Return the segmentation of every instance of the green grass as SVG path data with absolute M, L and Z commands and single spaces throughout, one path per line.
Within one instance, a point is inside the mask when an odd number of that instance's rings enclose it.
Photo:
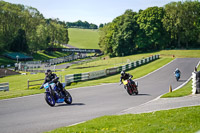
M 163 98 L 178 97 L 186 96 L 191 94 L 192 92 L 192 80 L 190 80 L 186 85 L 179 89 L 169 93 L 167 93 L 160 97 Z
M 159 54 L 163 57 L 167 57 L 171 56 L 171 58 L 173 54 L 175 57 L 176 58 L 200 58 L 200 50 L 161 50 L 163 51 L 155 52 L 155 54 Z
M 43 51 L 39 51 L 39 52 L 33 54 L 33 60 L 35 61 L 42 60 L 46 60 L 50 59 L 55 58 L 66 56 L 70 54 L 69 52 L 57 52 L 59 51 L 54 52 L 44 53 Z M 1 56 L 0 59 L 0 65 L 2 65 L 13 64 L 17 62 L 18 61 L 14 60 Z
M 54 58 L 59 58 L 60 57 L 67 56 L 71 53 L 65 52 L 61 52 L 55 51 L 57 52 L 50 52 L 46 53 L 42 52 L 38 52 L 34 54 L 33 55 L 34 60 L 46 60 Z
M 74 28 L 70 28 L 68 29 L 69 35 L 69 39 L 70 39 L 68 44 L 74 46 L 78 48 L 94 49 L 99 49 L 98 43 L 99 39 L 99 35 L 98 30 L 81 29 Z
M 88 121 L 77 125 L 66 127 L 59 128 L 49 132 L 52 133 L 153 133 L 157 132 L 162 133 L 192 133 L 197 132 L 200 128 L 200 119 L 199 114 L 200 110 L 200 106 L 194 106 L 192 107 L 187 107 L 162 111 L 158 111 L 150 113 L 134 114 L 121 115 L 117 116 L 116 115 L 112 116 L 105 116 L 91 120 Z
M 14 62 L 18 62 L 16 60 L 12 60 L 2 56 L 0 56 L 0 66 L 3 65 L 4 65 L 11 64 L 9 65 L 16 63 Z

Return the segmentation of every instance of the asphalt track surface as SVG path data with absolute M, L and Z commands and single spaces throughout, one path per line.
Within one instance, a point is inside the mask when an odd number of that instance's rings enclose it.
M 176 59 L 167 65 L 160 69 L 144 77 L 137 80 L 139 84 L 139 94 L 134 96 L 129 96 L 121 84 L 119 87 L 119 83 L 106 84 L 90 87 L 85 87 L 74 89 L 69 90 L 73 98 L 73 102 L 72 105 L 61 104 L 57 104 L 54 108 L 47 105 L 44 99 L 44 94 L 41 94 L 18 98 L 15 98 L 7 100 L 0 100 L 0 133 L 35 133 L 53 130 L 53 129 L 61 127 L 66 126 L 92 119 L 100 116 L 118 114 L 124 110 L 138 106 L 150 101 L 163 94 L 169 91 L 169 85 L 172 85 L 172 88 L 176 88 L 187 80 L 191 75 L 194 70 L 194 68 L 200 60 L 199 58 L 186 58 L 182 59 Z M 179 82 L 176 81 L 173 72 L 177 67 L 181 70 L 182 74 Z

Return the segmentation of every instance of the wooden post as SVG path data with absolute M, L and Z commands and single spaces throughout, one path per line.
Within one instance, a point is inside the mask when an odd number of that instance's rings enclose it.
M 29 88 L 29 78 L 28 80 L 28 90 Z
M 172 92 L 172 86 L 170 84 L 169 88 L 169 92 Z

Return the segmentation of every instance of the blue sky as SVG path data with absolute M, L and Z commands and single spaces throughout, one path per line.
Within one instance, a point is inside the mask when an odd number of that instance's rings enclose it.
M 27 6 L 31 6 L 36 8 L 43 14 L 45 18 L 58 18 L 62 21 L 71 22 L 79 21 L 77 20 L 85 21 L 99 25 L 101 23 L 106 23 L 110 22 L 115 18 L 118 16 L 122 15 L 127 9 L 133 9 L 131 10 L 138 12 L 140 8 L 141 9 L 145 9 L 149 7 L 156 6 L 162 7 L 162 6 L 173 1 L 181 1 L 179 0 L 3 0 L 10 3 L 18 4 L 22 4 Z

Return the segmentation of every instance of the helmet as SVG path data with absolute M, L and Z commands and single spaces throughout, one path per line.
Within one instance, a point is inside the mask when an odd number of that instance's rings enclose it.
M 180 69 L 176 68 L 176 72 L 177 71 Z
M 121 71 L 121 75 L 124 76 L 125 74 L 125 72 L 123 71 Z
M 52 71 L 49 69 L 48 68 L 45 72 L 45 75 L 48 76 L 52 74 Z

